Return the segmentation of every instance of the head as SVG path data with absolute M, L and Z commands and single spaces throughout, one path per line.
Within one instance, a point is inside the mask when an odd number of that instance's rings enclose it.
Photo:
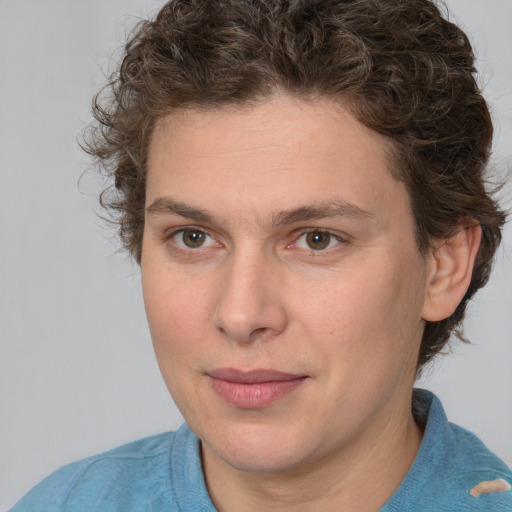
M 463 318 L 468 300 L 486 283 L 505 217 L 485 187 L 485 171 L 491 146 L 492 126 L 489 111 L 476 82 L 473 53 L 466 34 L 443 17 L 438 7 L 429 0 L 294 0 L 175 0 L 164 5 L 155 20 L 140 22 L 126 46 L 125 58 L 106 89 L 106 97 L 98 96 L 94 109 L 97 121 L 88 148 L 114 180 L 114 186 L 103 194 L 102 202 L 117 219 L 123 244 L 140 264 L 145 223 L 147 160 L 151 139 L 158 122 L 172 114 L 189 111 L 213 112 L 228 106 L 245 109 L 280 94 L 308 102 L 325 99 L 341 106 L 364 126 L 388 140 L 389 169 L 395 179 L 406 185 L 412 211 L 417 249 L 423 253 L 440 241 L 449 239 L 467 225 L 480 225 L 482 237 L 469 288 L 453 313 L 440 321 L 426 321 L 418 361 L 419 370 L 442 349 Z

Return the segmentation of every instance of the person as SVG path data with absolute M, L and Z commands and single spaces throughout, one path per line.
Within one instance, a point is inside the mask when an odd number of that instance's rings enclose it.
M 141 266 L 143 295 L 155 353 L 166 384 L 186 422 L 178 431 L 146 438 L 61 468 L 28 493 L 12 511 L 319 511 L 512 511 L 512 471 L 473 434 L 448 422 L 438 398 L 426 391 L 413 389 L 416 376 L 440 352 L 460 326 L 469 300 L 487 282 L 506 216 L 484 184 L 493 130 L 488 108 L 477 85 L 473 53 L 467 37 L 431 0 L 170 0 L 153 20 L 141 22 L 126 46 L 124 59 L 94 106 L 96 119 L 85 145 L 114 183 L 100 199 L 118 222 L 121 242 Z

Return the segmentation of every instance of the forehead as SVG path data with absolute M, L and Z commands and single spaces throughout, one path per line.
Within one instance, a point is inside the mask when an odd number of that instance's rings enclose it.
M 214 157 L 233 156 L 233 152 L 257 151 L 274 155 L 280 151 L 309 153 L 316 158 L 333 160 L 337 158 L 340 151 L 351 153 L 351 159 L 361 160 L 368 156 L 368 148 L 376 156 L 385 158 L 390 152 L 391 144 L 389 139 L 367 128 L 350 114 L 349 109 L 340 104 L 325 98 L 313 100 L 305 100 L 284 95 L 277 95 L 255 105 L 243 106 L 227 105 L 211 110 L 199 110 L 193 109 L 177 111 L 159 120 L 150 143 L 150 158 L 155 153 L 154 146 L 163 142 L 170 149 L 181 155 Z
M 315 203 L 344 202 L 362 210 L 376 213 L 392 205 L 390 198 L 401 203 L 409 201 L 404 185 L 393 177 L 390 168 L 390 143 L 386 138 L 367 128 L 355 119 L 347 110 L 328 100 L 303 101 L 284 96 L 247 108 L 225 107 L 211 111 L 190 110 L 172 114 L 160 121 L 154 131 L 149 150 L 146 204 L 150 204 L 162 195 L 200 207 L 217 210 L 228 217 L 236 212 L 273 213 Z

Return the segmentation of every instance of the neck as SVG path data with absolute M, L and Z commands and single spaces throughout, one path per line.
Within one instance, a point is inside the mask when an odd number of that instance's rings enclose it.
M 264 473 L 250 473 L 239 471 L 218 458 L 207 446 L 203 446 L 203 464 L 208 490 L 219 512 L 231 512 L 241 510 L 252 512 L 266 511 L 311 512 L 321 510 L 326 512 L 343 510 L 360 511 L 377 511 L 383 506 L 400 484 L 413 462 L 421 442 L 422 432 L 416 424 L 409 406 L 402 416 L 390 415 L 386 423 L 378 422 L 360 434 L 350 447 L 295 468 L 280 472 Z

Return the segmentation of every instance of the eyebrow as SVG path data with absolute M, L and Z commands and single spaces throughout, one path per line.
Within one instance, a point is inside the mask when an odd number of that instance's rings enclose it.
M 362 218 L 370 218 L 375 216 L 372 212 L 365 210 L 354 204 L 343 200 L 336 199 L 331 201 L 316 204 L 300 206 L 300 207 L 275 213 L 271 217 L 271 223 L 272 227 L 277 227 L 307 221 L 335 217 Z M 153 215 L 176 215 L 202 223 L 215 223 L 215 216 L 205 210 L 188 205 L 184 203 L 175 201 L 169 197 L 158 197 L 151 205 L 146 208 L 147 213 Z
M 298 208 L 277 213 L 272 216 L 272 225 L 275 227 L 306 221 L 315 220 L 331 217 L 366 218 L 370 218 L 374 216 L 372 212 L 365 210 L 354 204 L 346 201 L 337 199 L 327 202 L 317 204 L 302 206 Z
M 184 203 L 177 202 L 167 197 L 158 197 L 151 205 L 146 208 L 146 212 L 149 214 L 173 214 L 199 222 L 208 223 L 212 223 L 214 219 L 213 215 L 204 210 L 190 206 Z

